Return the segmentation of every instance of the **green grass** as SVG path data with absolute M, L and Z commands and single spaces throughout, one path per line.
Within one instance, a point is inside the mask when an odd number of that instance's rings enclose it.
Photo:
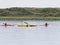
M 37 17 L 27 16 L 15 17 L 17 16 L 11 17 L 5 16 L 7 17 L 0 17 L 0 20 L 60 20 L 60 17 Z
M 14 7 L 12 8 L 0 9 L 0 20 L 28 20 L 26 19 L 33 20 L 60 20 L 60 8 L 22 8 L 18 7 Z

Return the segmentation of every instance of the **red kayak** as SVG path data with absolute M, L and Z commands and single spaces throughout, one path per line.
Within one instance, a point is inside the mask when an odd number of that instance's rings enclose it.
M 1 25 L 0 26 L 5 26 L 5 27 L 9 26 L 13 26 L 15 25 L 4 23 Z
M 43 24 L 45 25 L 39 25 L 42 26 L 48 27 L 49 24 L 47 23 Z

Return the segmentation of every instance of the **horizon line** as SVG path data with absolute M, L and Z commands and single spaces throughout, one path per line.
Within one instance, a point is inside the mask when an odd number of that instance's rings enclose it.
M 12 8 L 60 8 L 60 7 L 1 7 L 0 9 Z

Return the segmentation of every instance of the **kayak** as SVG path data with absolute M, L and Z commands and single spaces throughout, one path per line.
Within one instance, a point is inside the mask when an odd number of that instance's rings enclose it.
M 36 27 L 38 25 L 18 25 L 18 27 Z

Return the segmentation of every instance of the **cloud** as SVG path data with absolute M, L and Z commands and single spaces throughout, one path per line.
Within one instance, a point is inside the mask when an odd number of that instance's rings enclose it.
M 0 0 L 0 8 L 4 8 L 13 7 L 60 7 L 60 0 Z

